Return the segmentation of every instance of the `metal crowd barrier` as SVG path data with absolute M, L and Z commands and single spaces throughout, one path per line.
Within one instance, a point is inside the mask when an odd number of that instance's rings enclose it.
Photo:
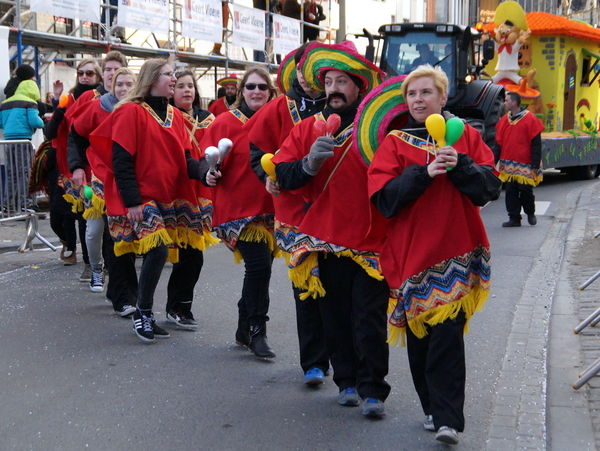
M 57 248 L 38 233 L 38 215 L 32 208 L 33 200 L 28 194 L 28 190 L 32 164 L 36 152 L 30 140 L 0 140 L 0 224 L 9 221 L 24 220 L 26 225 L 26 235 L 23 243 L 18 250 L 23 253 L 26 249 L 33 249 L 32 239 L 37 238 L 45 245 L 54 251 Z

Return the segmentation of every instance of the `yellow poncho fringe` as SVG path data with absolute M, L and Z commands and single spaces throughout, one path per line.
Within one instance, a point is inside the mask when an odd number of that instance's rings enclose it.
M 536 176 L 535 174 L 533 179 L 519 175 L 509 174 L 505 172 L 501 171 L 499 174 L 499 178 L 504 182 L 516 182 L 520 184 L 530 185 L 535 187 L 541 182 L 543 181 L 543 175 Z
M 84 204 L 82 199 L 76 199 L 70 194 L 64 194 L 63 197 L 66 201 L 72 205 L 71 208 L 72 212 L 76 214 L 80 212 L 83 212 L 84 208 Z
M 420 314 L 415 318 L 408 321 L 408 325 L 414 335 L 418 338 L 424 338 L 427 334 L 427 330 L 426 326 L 434 326 L 443 322 L 448 319 L 455 319 L 460 311 L 465 311 L 466 321 L 464 329 L 465 335 L 469 330 L 469 322 L 473 314 L 477 311 L 481 311 L 489 295 L 489 289 L 482 289 L 478 287 L 474 287 L 467 295 L 460 299 L 432 309 Z M 397 345 L 398 339 L 402 336 L 402 346 L 405 346 L 405 339 L 406 331 L 402 328 L 395 327 L 390 325 L 388 344 Z M 397 300 L 392 301 L 388 306 L 388 314 L 394 310 Z
M 241 232 L 238 240 L 249 242 L 263 242 L 267 243 L 274 257 L 277 258 L 283 256 L 283 251 L 277 246 L 276 241 L 272 233 L 261 227 L 256 227 L 252 225 L 247 225 Z M 237 247 L 234 251 L 234 261 L 237 265 L 242 262 L 243 258 Z
M 83 218 L 87 220 L 88 219 L 97 219 L 102 217 L 106 213 L 105 202 L 102 198 L 99 197 L 94 194 L 91 199 L 92 207 L 85 210 L 83 214 Z
M 318 252 L 310 252 L 306 259 L 297 267 L 289 269 L 288 274 L 290 279 L 296 287 L 306 291 L 300 294 L 300 299 L 305 301 L 309 297 L 315 298 L 324 296 L 326 292 L 319 278 L 311 274 L 312 269 L 318 264 Z M 383 280 L 384 277 L 375 269 L 371 267 L 365 259 L 349 250 L 345 250 L 331 254 L 327 254 L 324 256 L 333 255 L 337 257 L 346 257 L 350 258 L 363 268 L 369 276 L 377 280 Z
M 204 230 L 202 236 L 185 227 L 179 227 L 175 230 L 161 229 L 141 239 L 130 242 L 123 241 L 115 243 L 114 250 L 116 257 L 131 252 L 138 254 L 144 254 L 156 247 L 163 245 L 170 246 L 167 261 L 174 263 L 179 262 L 179 255 L 178 248 L 190 246 L 195 249 L 203 251 L 220 241 L 212 236 L 208 231 Z

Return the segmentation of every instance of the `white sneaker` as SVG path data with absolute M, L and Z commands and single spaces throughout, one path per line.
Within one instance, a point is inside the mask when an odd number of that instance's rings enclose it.
M 432 415 L 427 415 L 425 418 L 423 425 L 424 429 L 428 431 L 432 431 L 435 432 L 435 428 Z
M 454 429 L 447 426 L 441 426 L 438 431 L 436 435 L 436 440 L 446 444 L 450 444 L 454 445 L 459 443 L 458 432 Z

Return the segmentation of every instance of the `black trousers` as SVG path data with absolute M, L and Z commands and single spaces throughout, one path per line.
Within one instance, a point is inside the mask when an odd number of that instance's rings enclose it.
M 326 342 L 321 313 L 318 300 L 310 297 L 305 300 L 301 300 L 299 296 L 303 291 L 293 286 L 293 290 L 296 309 L 297 335 L 298 334 L 301 367 L 305 373 L 312 368 L 319 368 L 325 373 L 329 368 L 329 356 L 327 351 Z
M 154 294 L 159 281 L 160 277 L 168 256 L 168 246 L 162 245 L 152 249 L 143 255 L 143 261 L 139 277 L 137 306 L 140 310 L 151 311 L 153 306 Z
M 111 237 L 109 232 L 107 219 L 105 215 L 105 228 L 103 240 L 103 251 L 105 264 L 109 274 L 106 296 L 112 303 L 114 309 L 116 310 L 125 305 L 136 305 L 138 286 L 137 272 L 135 267 L 136 257 L 134 253 L 128 253 L 117 257 L 114 252 L 114 242 Z
M 179 261 L 173 265 L 167 288 L 167 300 L 166 311 L 167 313 L 173 310 L 180 311 L 191 311 L 192 304 L 195 286 L 199 278 L 203 264 L 203 252 L 189 246 L 185 248 L 179 248 Z
M 273 257 L 268 244 L 264 242 L 253 242 L 238 240 L 237 247 L 243 257 L 245 268 L 245 273 L 241 298 L 238 304 L 239 318 L 248 320 L 250 326 L 257 325 L 263 325 L 269 320 L 268 313 L 269 305 L 270 301 L 269 296 L 269 287 Z
M 340 257 L 320 253 L 318 258 L 320 279 L 326 291 L 326 295 L 318 299 L 321 312 L 328 350 L 334 373 L 333 379 L 340 390 L 355 386 L 361 398 L 370 397 L 385 401 L 391 389 L 384 377 L 388 374 L 389 352 L 387 341 L 387 307 L 389 295 L 389 288 L 385 280 L 379 281 L 371 277 L 356 263 L 349 257 Z
M 521 184 L 516 182 L 505 182 L 505 187 L 506 191 L 505 196 L 505 201 L 508 214 L 510 219 L 521 221 L 521 207 L 526 215 L 535 214 L 535 197 L 533 193 L 533 186 L 525 184 Z
M 463 333 L 466 320 L 464 312 L 459 312 L 455 320 L 447 320 L 432 327 L 427 327 L 427 335 L 419 340 L 407 326 L 407 346 L 409 362 L 414 385 L 418 395 L 425 415 L 433 415 L 435 428 L 446 426 L 453 428 L 460 432 L 464 430 L 464 408 L 466 371 Z

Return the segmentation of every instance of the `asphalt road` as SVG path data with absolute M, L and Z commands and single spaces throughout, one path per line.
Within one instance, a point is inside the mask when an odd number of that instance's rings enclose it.
M 340 407 L 336 402 L 337 389 L 329 377 L 321 388 L 309 389 L 302 384 L 292 295 L 283 260 L 275 261 L 271 286 L 271 305 L 268 338 L 278 357 L 272 362 L 259 361 L 234 343 L 237 307 L 244 267 L 234 264 L 231 253 L 222 245 L 208 249 L 192 312 L 201 323 L 198 332 L 181 331 L 163 322 L 169 266 L 164 272 L 154 301 L 157 321 L 171 332 L 171 338 L 148 345 L 141 342 L 131 330 L 131 320 L 117 317 L 102 294 L 91 293 L 78 279 L 82 266 L 65 267 L 46 250 L 39 264 L 0 274 L 0 422 L 0 450 L 115 450 L 134 449 L 157 450 L 413 450 L 448 449 L 435 443 L 433 434 L 422 429 L 423 416 L 409 373 L 405 349 L 398 347 L 391 348 L 389 382 L 393 389 L 386 403 L 386 417 L 379 421 L 366 420 L 357 408 Z M 466 337 L 467 373 L 466 429 L 456 450 L 480 450 L 485 448 L 500 370 L 515 308 L 520 299 L 523 285 L 562 201 L 570 191 L 581 189 L 585 184 L 551 176 L 536 191 L 537 201 L 550 203 L 535 228 L 525 225 L 519 229 L 503 229 L 500 224 L 507 220 L 503 197 L 482 210 L 492 245 L 493 290 L 483 312 L 476 314 Z

